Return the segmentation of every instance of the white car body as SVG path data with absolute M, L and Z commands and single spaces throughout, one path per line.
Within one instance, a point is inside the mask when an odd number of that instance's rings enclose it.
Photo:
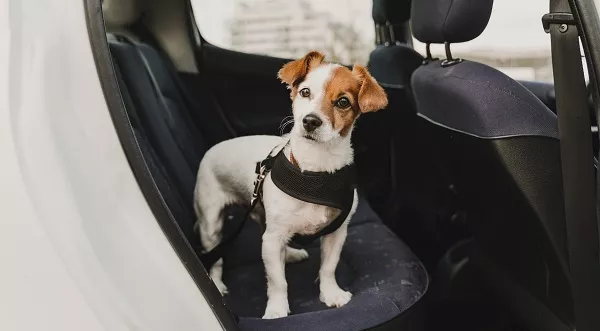
M 97 330 L 223 330 L 221 324 L 161 230 L 139 188 L 116 134 L 99 81 L 89 40 L 83 0 L 0 0 L 0 305 L 0 330 L 90 331 Z

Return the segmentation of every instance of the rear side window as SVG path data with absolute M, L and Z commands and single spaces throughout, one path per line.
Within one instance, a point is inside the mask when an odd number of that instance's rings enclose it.
M 467 59 L 483 63 L 498 69 L 514 79 L 547 82 L 552 82 L 552 72 L 550 46 L 550 36 L 543 31 L 541 20 L 542 16 L 548 12 L 548 0 L 503 0 L 494 2 L 491 18 L 487 27 L 483 33 L 474 40 L 464 43 L 451 45 L 452 54 L 456 57 L 463 57 Z M 444 45 L 432 45 L 432 53 L 437 57 L 444 58 Z M 425 45 L 414 39 L 415 49 L 425 55 Z
M 374 27 L 371 15 L 372 0 L 338 0 L 334 1 L 304 0 L 191 0 L 199 30 L 203 37 L 212 44 L 224 48 L 242 52 L 285 58 L 298 58 L 313 50 L 324 52 L 331 61 L 351 64 L 355 63 L 366 64 L 370 53 L 374 47 Z

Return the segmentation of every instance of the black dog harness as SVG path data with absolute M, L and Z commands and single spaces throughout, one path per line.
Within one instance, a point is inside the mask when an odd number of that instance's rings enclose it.
M 354 201 L 354 193 L 356 186 L 355 164 L 348 165 L 332 173 L 326 172 L 301 171 L 299 167 L 291 163 L 285 155 L 282 148 L 277 154 L 272 155 L 274 150 L 263 160 L 257 163 L 255 172 L 257 177 L 254 183 L 254 189 L 251 200 L 251 204 L 243 220 L 231 235 L 222 240 L 220 244 L 210 251 L 201 255 L 201 259 L 205 267 L 208 268 L 223 256 L 223 251 L 241 231 L 250 214 L 259 202 L 262 203 L 262 191 L 265 178 L 270 172 L 273 183 L 283 192 L 299 200 L 341 210 L 336 218 L 315 234 L 305 235 L 296 234 L 292 239 L 292 243 L 300 246 L 304 246 L 325 235 L 332 233 L 340 227 L 349 215 Z M 263 219 L 262 225 L 263 233 L 267 229 Z

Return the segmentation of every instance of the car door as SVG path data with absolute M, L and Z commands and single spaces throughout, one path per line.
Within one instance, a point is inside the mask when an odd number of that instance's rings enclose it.
M 198 47 L 198 58 L 203 77 L 206 81 L 217 101 L 224 116 L 237 135 L 268 134 L 281 134 L 280 125 L 285 117 L 291 114 L 291 102 L 286 88 L 277 78 L 277 71 L 289 60 L 270 56 L 250 54 L 230 50 L 213 45 L 204 40 Z

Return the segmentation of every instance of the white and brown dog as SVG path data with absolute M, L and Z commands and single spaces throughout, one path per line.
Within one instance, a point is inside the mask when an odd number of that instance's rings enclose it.
M 294 126 L 289 135 L 289 141 L 284 150 L 285 155 L 303 171 L 333 172 L 354 162 L 350 136 L 355 122 L 361 113 L 377 111 L 387 106 L 387 97 L 384 91 L 363 66 L 355 65 L 352 70 L 338 64 L 326 63 L 322 54 L 312 51 L 301 59 L 285 64 L 279 72 L 279 78 L 290 88 L 293 107 Z M 195 206 L 202 243 L 207 252 L 220 243 L 224 219 L 223 210 L 225 206 L 233 204 L 249 204 L 254 186 L 256 162 L 261 161 L 275 146 L 284 144 L 286 139 L 276 136 L 245 136 L 225 141 L 214 146 L 205 155 L 200 165 L 195 193 Z M 314 234 L 335 219 L 339 210 L 298 200 L 282 192 L 267 176 L 263 188 L 263 208 L 253 210 L 251 218 L 265 217 L 266 229 L 262 238 L 262 258 L 266 269 L 268 301 L 263 318 L 276 318 L 288 316 L 289 311 L 285 273 L 285 263 L 305 260 L 308 256 L 307 251 L 289 247 L 288 243 L 295 234 Z M 347 233 L 348 222 L 357 208 L 357 195 L 355 191 L 352 209 L 343 225 L 334 232 L 321 238 L 320 300 L 330 307 L 341 307 L 349 301 L 352 295 L 339 287 L 335 278 L 335 271 Z M 222 280 L 222 258 L 210 270 L 211 278 L 223 294 L 227 293 L 227 288 Z

